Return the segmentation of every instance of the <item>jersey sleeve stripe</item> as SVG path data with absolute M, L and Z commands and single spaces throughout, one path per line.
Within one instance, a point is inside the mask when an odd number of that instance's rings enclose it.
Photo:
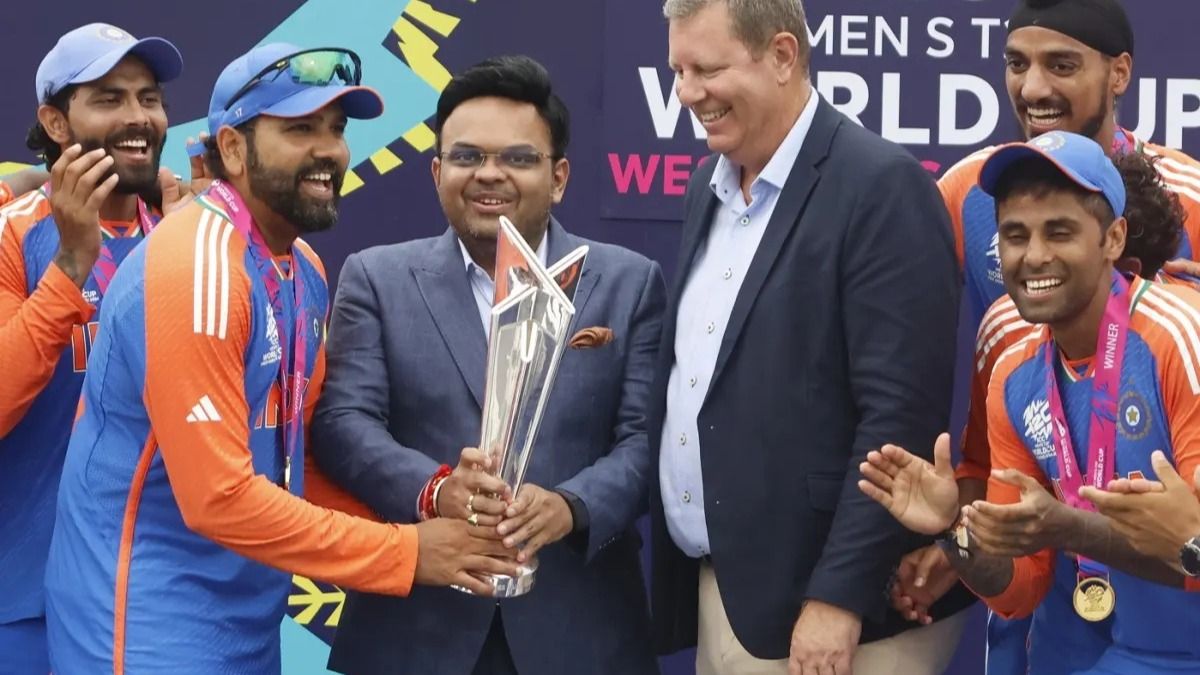
M 983 349 L 978 352 L 977 371 L 982 371 L 993 349 L 1007 336 L 1015 331 L 1020 331 L 1029 328 L 1030 324 L 1019 317 L 1003 325 L 1003 326 L 986 344 Z
M 193 333 L 225 338 L 228 330 L 230 282 L 229 243 L 234 227 L 213 212 L 206 210 L 200 214 L 197 230 L 194 254 L 193 293 Z
M 11 219 L 32 216 L 37 212 L 44 196 L 40 191 L 34 191 L 23 196 L 14 201 L 9 203 L 0 209 L 0 234 L 3 234 Z
M 1011 322 L 1014 319 L 1019 319 L 1019 311 L 1013 306 L 999 305 L 985 317 L 980 329 L 975 348 L 977 352 L 981 350 L 989 337 L 991 336 L 1004 325 Z
M 1043 337 L 1044 326 L 1038 326 L 1036 330 L 1012 345 L 1000 354 L 995 362 L 994 369 L 998 369 L 1001 363 L 1014 354 L 1018 354 L 1023 351 L 1030 342 L 1039 340 Z
M 1159 150 L 1146 150 L 1147 154 L 1160 158 L 1159 165 L 1166 165 L 1183 174 L 1189 174 L 1194 179 L 1200 179 L 1200 168 L 1193 164 L 1188 163 Z
M 220 302 L 220 315 L 218 337 L 223 340 L 226 338 L 228 322 L 230 293 L 229 294 L 230 283 L 229 256 L 228 247 L 233 228 L 230 224 L 225 222 L 221 236 L 220 249 L 220 257 L 221 284 L 222 292 Z
M 1164 184 L 1168 189 L 1188 197 L 1194 201 L 1200 201 L 1200 179 L 1185 176 L 1172 169 L 1177 167 L 1170 167 L 1166 164 L 1169 160 L 1164 158 L 1157 167 Z
M 1197 360 L 1197 364 L 1200 365 L 1200 341 L 1197 337 L 1200 332 L 1200 310 L 1181 299 L 1176 295 L 1168 290 L 1148 284 L 1148 295 L 1153 294 L 1155 298 L 1160 299 L 1183 315 L 1178 318 L 1192 340 L 1193 354 Z
M 212 336 L 216 333 L 218 278 L 219 267 L 217 247 L 219 234 L 219 226 L 215 224 L 209 229 L 208 238 L 208 248 L 205 273 L 207 278 L 206 312 L 206 327 L 205 334 Z
M 1196 360 L 1200 350 L 1200 339 L 1197 335 L 1195 327 L 1195 319 L 1190 320 L 1178 309 L 1163 298 L 1168 295 L 1151 288 L 1138 305 L 1137 310 L 1165 329 L 1175 342 L 1180 354 L 1193 394 L 1200 394 L 1200 379 L 1197 375 Z M 1187 334 L 1186 340 L 1183 331 Z
M 201 213 L 198 224 L 194 249 L 193 306 L 193 332 L 197 334 L 202 332 L 203 313 L 202 308 L 204 261 L 203 253 L 204 249 L 204 242 L 211 214 L 206 210 Z

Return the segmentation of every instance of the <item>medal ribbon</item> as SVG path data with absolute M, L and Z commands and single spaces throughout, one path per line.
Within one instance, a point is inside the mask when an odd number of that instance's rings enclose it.
M 1118 128 L 1115 133 L 1114 139 L 1112 145 L 1113 155 L 1121 155 L 1136 152 L 1140 154 L 1143 150 L 1143 143 L 1134 137 L 1132 133 L 1122 128 Z
M 219 180 L 214 180 L 204 197 L 215 201 L 229 217 L 235 228 L 246 241 L 257 270 L 266 289 L 278 330 L 281 350 L 279 381 L 284 415 L 282 437 L 284 460 L 284 488 L 290 490 L 290 469 L 301 444 L 303 428 L 303 408 L 307 352 L 306 326 L 308 322 L 303 303 L 303 277 L 297 270 L 295 246 L 292 247 L 292 277 L 293 297 L 288 299 L 292 304 L 293 321 L 290 332 L 284 329 L 287 325 L 283 294 L 280 281 L 281 274 L 274 262 L 274 258 L 241 196 L 230 186 Z
M 1115 457 L 1117 400 L 1120 384 L 1120 376 L 1129 324 L 1129 284 L 1122 275 L 1114 271 L 1109 296 L 1098 333 L 1096 352 L 1093 358 L 1095 367 L 1092 384 L 1086 475 L 1081 473 L 1060 394 L 1056 373 L 1057 346 L 1052 340 L 1046 347 L 1046 383 L 1053 441 L 1064 500 L 1073 508 L 1095 512 L 1095 505 L 1079 496 L 1079 490 L 1086 484 L 1102 490 L 1113 473 Z M 1106 575 L 1106 567 L 1080 556 L 1078 560 L 1081 571 L 1090 575 Z

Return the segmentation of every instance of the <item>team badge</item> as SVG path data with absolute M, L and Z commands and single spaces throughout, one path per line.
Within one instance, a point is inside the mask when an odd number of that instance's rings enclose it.
M 1058 132 L 1048 132 L 1037 137 L 1030 142 L 1030 145 L 1045 152 L 1051 152 L 1059 149 L 1065 145 L 1066 141 L 1066 137 L 1062 134 Z
M 100 27 L 98 33 L 101 38 L 114 42 L 124 42 L 132 40 L 132 36 L 121 29 L 110 25 L 105 25 Z
M 1122 395 L 1118 405 L 1119 429 L 1122 436 L 1129 440 L 1135 441 L 1143 439 L 1149 434 L 1151 426 L 1151 417 L 1145 400 L 1137 391 L 1128 391 Z

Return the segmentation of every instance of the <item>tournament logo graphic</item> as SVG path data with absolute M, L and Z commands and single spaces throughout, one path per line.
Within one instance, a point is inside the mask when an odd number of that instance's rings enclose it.
M 991 238 L 989 247 L 986 253 L 988 261 L 987 274 L 989 280 L 997 284 L 1003 284 L 1001 265 L 998 242 L 998 233 L 994 233 Z
M 1048 402 L 1045 398 L 1033 400 L 1026 408 L 1023 414 L 1023 418 L 1027 443 L 1038 461 L 1054 458 L 1051 419 Z
M 282 357 L 282 353 L 277 323 L 271 308 L 267 307 L 265 312 L 266 318 L 266 332 L 265 336 L 269 345 L 268 353 L 264 354 L 260 365 L 263 366 L 271 365 L 279 362 Z

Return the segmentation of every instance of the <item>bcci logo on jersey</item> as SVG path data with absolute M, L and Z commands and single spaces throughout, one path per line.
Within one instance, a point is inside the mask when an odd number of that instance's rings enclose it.
M 998 245 L 998 233 L 992 235 L 989 247 L 987 251 L 987 256 L 989 264 L 987 270 L 988 280 L 994 283 L 1002 285 L 1003 283 L 999 250 Z
M 269 349 L 267 353 L 263 355 L 261 365 L 265 366 L 277 363 L 282 359 L 282 353 L 277 324 L 275 320 L 273 311 L 268 307 L 266 313 L 266 338 L 269 345 Z
M 1023 414 L 1025 429 L 1024 435 L 1035 456 L 1039 461 L 1054 458 L 1054 449 L 1052 439 L 1051 417 L 1049 411 L 1047 399 L 1036 399 L 1028 405 Z
M 1132 441 L 1137 441 L 1143 439 L 1149 434 L 1151 427 L 1151 419 L 1146 401 L 1137 391 L 1128 391 L 1121 396 L 1117 409 L 1119 421 L 1118 427 L 1122 436 Z

